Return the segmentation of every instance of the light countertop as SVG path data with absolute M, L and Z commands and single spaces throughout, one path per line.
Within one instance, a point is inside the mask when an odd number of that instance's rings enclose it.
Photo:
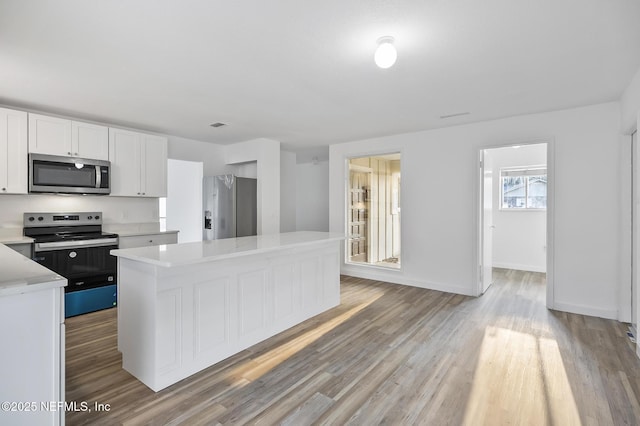
M 18 236 L 0 236 L 0 244 L 29 244 L 33 242 L 33 238 L 24 236 Z
M 62 287 L 67 285 L 67 280 L 63 277 L 50 270 L 4 245 L 0 243 L 0 296 L 3 296 L 41 290 L 47 288 Z
M 200 263 L 268 252 L 279 249 L 298 247 L 332 241 L 339 241 L 344 239 L 344 235 L 339 233 L 317 232 L 307 231 L 224 239 L 187 243 L 125 249 L 111 250 L 110 254 L 124 258 L 164 267 L 169 267 Z
M 33 242 L 33 238 L 22 236 L 23 228 L 0 228 L 0 244 L 28 244 Z
M 103 232 L 116 233 L 121 237 L 147 235 L 153 234 L 176 233 L 180 231 L 175 230 L 168 230 L 159 223 L 157 222 L 152 222 L 148 223 L 106 223 L 102 225 Z

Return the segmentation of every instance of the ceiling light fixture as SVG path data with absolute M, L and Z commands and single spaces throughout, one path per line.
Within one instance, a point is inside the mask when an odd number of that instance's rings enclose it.
M 389 68 L 395 64 L 397 57 L 397 52 L 394 45 L 394 38 L 389 36 L 385 36 L 380 38 L 377 40 L 378 46 L 375 52 L 374 59 L 377 66 L 383 69 Z

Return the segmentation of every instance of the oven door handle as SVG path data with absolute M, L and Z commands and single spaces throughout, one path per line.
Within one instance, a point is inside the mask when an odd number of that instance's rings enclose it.
M 64 241 L 54 242 L 36 243 L 34 247 L 34 252 L 50 251 L 55 250 L 81 248 L 96 247 L 117 245 L 118 241 L 118 238 L 102 238 L 104 239 L 99 239 L 75 241 Z

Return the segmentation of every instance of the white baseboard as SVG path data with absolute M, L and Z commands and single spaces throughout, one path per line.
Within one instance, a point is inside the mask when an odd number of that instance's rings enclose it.
M 387 282 L 391 283 L 416 287 L 469 296 L 474 296 L 473 289 L 469 287 L 440 283 L 436 283 L 424 280 L 419 280 L 402 275 L 402 271 L 396 270 L 388 270 L 381 268 L 360 268 L 347 265 L 341 267 L 341 274 L 354 277 Z
M 508 263 L 494 262 L 492 267 L 507 269 L 536 272 L 546 273 L 546 267 L 537 265 L 528 265 Z
M 603 309 L 590 306 L 579 305 L 568 303 L 555 301 L 553 308 L 555 310 L 584 315 L 597 317 L 616 320 L 618 319 L 618 309 Z

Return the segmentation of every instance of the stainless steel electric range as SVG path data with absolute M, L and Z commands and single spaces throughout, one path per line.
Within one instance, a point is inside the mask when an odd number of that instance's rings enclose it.
M 102 233 L 102 212 L 79 212 L 75 213 L 24 213 L 24 235 L 34 238 L 33 260 L 68 279 L 68 284 L 65 290 L 65 318 L 115 306 L 117 299 L 116 289 L 117 271 L 116 257 L 109 255 L 110 250 L 118 248 L 118 234 Z

